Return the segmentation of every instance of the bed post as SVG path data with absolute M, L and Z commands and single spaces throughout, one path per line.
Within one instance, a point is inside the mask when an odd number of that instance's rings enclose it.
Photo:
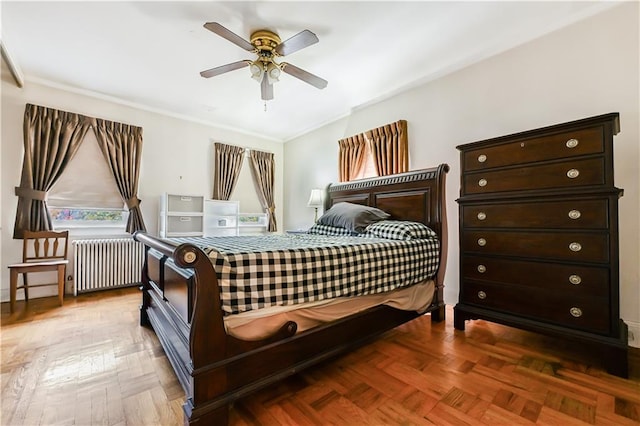
M 140 310 L 140 317 L 139 322 L 140 326 L 144 326 L 147 327 L 151 326 L 148 315 L 147 310 L 149 306 L 150 302 L 150 297 L 147 290 L 149 289 L 149 277 L 147 271 L 148 265 L 148 261 L 147 259 L 149 247 L 145 245 L 144 250 L 144 259 L 141 278 L 141 285 L 139 288 L 142 292 L 142 302 L 139 308 Z M 137 231 L 133 234 L 135 239 L 137 233 L 142 231 Z
M 446 270 L 448 249 L 448 230 L 446 206 L 446 175 L 449 170 L 448 164 L 443 163 L 438 166 L 436 174 L 436 178 L 435 205 L 440 207 L 435 212 L 436 217 L 434 219 L 436 223 L 440 223 L 439 236 L 440 234 L 440 257 L 437 275 L 435 284 L 436 288 L 435 292 L 436 302 L 440 305 L 439 308 L 431 312 L 431 318 L 432 322 L 440 322 L 445 320 L 445 314 L 446 310 L 444 300 L 444 279 Z
M 190 329 L 189 346 L 192 367 L 191 378 L 192 382 L 191 395 L 187 395 L 187 400 L 183 407 L 185 415 L 185 424 L 198 425 L 218 424 L 223 425 L 227 424 L 229 407 L 227 403 L 222 403 L 216 406 L 208 405 L 214 397 L 223 393 L 227 387 L 226 368 L 208 368 L 217 361 L 224 360 L 228 354 L 227 336 L 224 325 L 220 293 L 216 272 L 210 259 L 204 252 L 191 244 L 182 244 L 175 249 L 173 259 L 178 266 L 184 268 L 192 268 L 194 272 L 194 303 Z
M 183 408 L 185 424 L 210 425 L 223 425 L 227 423 L 229 403 L 224 399 L 215 400 L 227 390 L 227 369 L 223 366 L 217 369 L 210 366 L 227 358 L 229 350 L 228 338 L 224 325 L 219 285 L 214 267 L 208 256 L 194 244 L 186 243 L 177 246 L 170 241 L 154 238 L 143 232 L 136 232 L 133 239 L 145 244 L 145 260 L 142 278 L 143 302 L 141 306 L 140 320 L 142 325 L 146 323 L 153 325 L 187 395 Z M 193 305 L 190 316 L 186 318 L 174 318 L 167 316 L 167 309 L 163 306 L 162 295 L 151 296 L 153 289 L 151 282 L 156 279 L 160 288 L 164 288 L 167 278 L 164 271 L 168 257 L 181 269 L 193 269 L 193 279 L 184 281 L 184 285 L 192 285 Z M 150 273 L 149 253 L 150 247 L 164 256 Z M 181 340 L 188 338 L 188 360 L 181 351 Z M 188 336 L 181 336 L 180 321 L 188 322 Z M 165 327 L 162 322 L 168 320 L 172 325 Z

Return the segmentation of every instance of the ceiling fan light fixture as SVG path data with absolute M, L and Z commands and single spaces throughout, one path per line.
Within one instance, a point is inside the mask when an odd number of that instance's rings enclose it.
M 251 73 L 252 78 L 259 82 L 261 82 L 264 74 L 264 72 L 262 64 L 260 61 L 255 61 L 250 64 L 249 68 Z
M 281 71 L 280 67 L 276 64 L 272 62 L 267 67 L 266 75 L 268 79 L 269 84 L 272 84 L 279 81 L 279 76 L 281 75 Z

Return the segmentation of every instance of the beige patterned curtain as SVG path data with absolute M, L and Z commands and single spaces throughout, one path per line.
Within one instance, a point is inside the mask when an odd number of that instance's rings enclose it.
M 142 148 L 142 127 L 133 126 L 94 118 L 92 125 L 100 148 L 114 176 L 119 192 L 129 211 L 129 215 L 126 227 L 126 231 L 130 233 L 140 230 L 146 230 L 140 207 L 140 200 L 137 196 Z
M 229 200 L 238 179 L 242 165 L 245 149 L 240 147 L 219 143 L 214 143 L 214 172 L 213 193 L 212 198 L 218 200 Z
M 274 154 L 266 152 L 251 150 L 250 153 L 251 167 L 253 179 L 258 192 L 259 198 L 262 206 L 268 214 L 269 222 L 268 231 L 273 232 L 277 231 L 277 225 L 275 216 L 274 187 L 274 171 L 275 167 L 274 158 Z
M 24 150 L 23 165 L 20 186 L 15 188 L 15 194 L 19 196 L 14 231 L 14 238 L 22 238 L 25 230 L 35 231 L 52 230 L 52 224 L 46 203 L 46 197 L 47 193 L 61 175 L 68 163 L 72 159 L 90 127 L 90 118 L 81 115 L 30 104 L 26 104 L 24 122 Z
M 358 174 L 365 163 L 367 147 L 367 142 L 364 134 L 359 134 L 338 141 L 339 147 L 339 181 L 342 182 L 353 180 Z
M 404 172 L 408 171 L 408 147 L 407 124 L 406 120 L 401 120 L 394 123 L 385 125 L 375 129 L 366 132 L 366 138 L 369 142 L 375 165 L 378 176 L 382 176 Z

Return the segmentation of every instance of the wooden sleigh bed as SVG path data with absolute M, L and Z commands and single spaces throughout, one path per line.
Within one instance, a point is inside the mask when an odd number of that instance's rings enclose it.
M 447 232 L 445 194 L 445 181 L 448 165 L 442 164 L 437 167 L 394 175 L 330 185 L 327 189 L 325 209 L 341 201 L 376 207 L 391 214 L 391 219 L 424 223 L 436 233 L 440 242 L 440 253 L 434 278 L 434 292 L 432 301 L 425 312 L 399 310 L 385 305 L 376 306 L 340 319 L 299 332 L 296 322 L 287 321 L 273 334 L 261 340 L 243 340 L 230 335 L 225 327 L 218 279 L 212 263 L 205 252 L 192 243 L 178 244 L 138 232 L 133 237 L 146 246 L 140 318 L 141 325 L 151 326 L 156 333 L 187 396 L 184 406 L 185 425 L 227 425 L 230 404 L 236 400 L 313 365 L 364 344 L 373 337 L 428 312 L 435 323 L 445 319 L 443 294 L 447 247 Z

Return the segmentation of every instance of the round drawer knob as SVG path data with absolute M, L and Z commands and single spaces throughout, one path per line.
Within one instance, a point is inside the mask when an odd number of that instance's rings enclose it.
M 580 173 L 579 170 L 575 169 L 571 169 L 567 171 L 567 175 L 570 179 L 574 179 L 578 177 Z
M 483 178 L 479 180 L 478 183 L 479 186 L 482 187 L 486 186 L 488 182 L 487 181 L 487 180 Z
M 483 163 L 487 160 L 487 156 L 483 154 L 482 154 L 480 155 L 479 155 L 477 159 L 479 161 L 477 162 Z
M 479 273 L 485 273 L 486 271 L 486 266 L 481 264 L 477 266 L 477 269 Z
M 583 313 L 581 309 L 577 307 L 573 307 L 570 309 L 570 313 L 573 317 L 577 318 L 582 316 L 583 314 Z
M 574 252 L 578 252 L 581 251 L 582 247 L 580 243 L 576 242 L 573 242 L 569 244 L 569 249 Z
M 482 238 L 480 238 L 477 240 L 477 244 L 482 247 L 486 245 L 487 243 L 486 239 Z
M 580 218 L 581 216 L 581 212 L 578 210 L 574 210 L 576 209 L 569 211 L 568 216 L 571 219 L 575 220 Z
M 477 215 L 477 219 L 481 221 L 485 220 L 486 218 L 486 213 L 484 212 L 479 212 Z
M 483 300 L 486 299 L 487 295 L 484 291 L 479 291 L 478 294 L 478 298 Z
M 574 138 L 567 140 L 566 145 L 567 148 L 574 148 L 578 146 L 579 142 L 577 139 L 572 139 Z
M 580 284 L 582 281 L 581 277 L 578 275 L 572 274 L 574 275 L 570 275 L 569 280 L 570 283 L 576 285 Z

